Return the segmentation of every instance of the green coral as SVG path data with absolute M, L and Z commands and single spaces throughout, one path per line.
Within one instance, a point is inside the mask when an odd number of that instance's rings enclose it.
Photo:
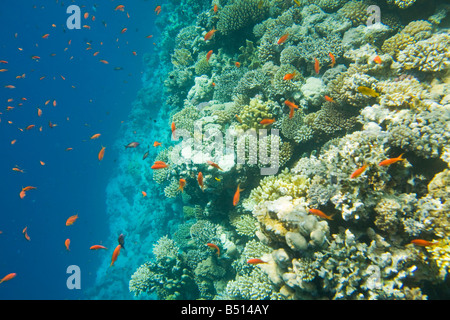
M 230 4 L 229 4 L 220 10 L 219 15 L 219 19 L 217 23 L 217 29 L 222 35 L 226 35 L 232 32 L 241 30 L 244 28 L 251 28 L 255 24 L 263 20 L 268 13 L 269 8 L 268 1 L 254 0 L 237 0 Z

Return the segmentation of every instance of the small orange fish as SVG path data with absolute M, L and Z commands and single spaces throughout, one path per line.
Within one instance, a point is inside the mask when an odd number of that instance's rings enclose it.
M 218 246 L 212 243 L 206 243 L 208 244 L 205 244 L 211 248 L 215 249 L 217 252 L 217 256 L 220 256 L 220 250 Z
M 198 183 L 202 191 L 204 191 L 203 176 L 202 172 L 199 172 L 198 174 L 197 181 L 198 179 Z
M 65 246 L 67 251 L 70 251 L 69 247 L 70 245 L 70 239 L 69 238 L 65 240 Z
M 70 216 L 66 221 L 66 226 L 69 226 L 73 224 L 78 218 L 78 214 L 77 214 Z
M 155 147 L 163 145 L 160 143 L 162 142 L 155 141 L 153 145 Z
M 333 55 L 331 52 L 327 54 L 330 56 L 331 62 L 329 66 L 332 68 L 333 68 L 336 62 L 335 59 L 334 55 Z
M 290 119 L 293 118 L 294 114 L 294 110 L 300 108 L 297 105 L 290 101 L 289 100 L 285 100 L 285 103 L 290 109 L 289 117 Z
M 26 240 L 29 241 L 31 240 L 27 232 L 27 226 L 22 230 L 22 234 L 23 233 Z
M 53 102 L 53 106 L 56 107 L 57 103 L 55 99 Z
M 126 32 L 127 30 L 127 28 L 123 28 L 121 31 L 122 34 Z
M 373 60 L 375 63 L 380 64 L 382 63 L 382 58 L 381 60 L 380 56 L 377 55 Z
M 213 29 L 206 33 L 205 37 L 204 35 L 204 40 L 206 41 L 211 39 L 217 30 L 213 27 Z
M 206 56 L 206 61 L 210 61 L 209 60 L 213 52 L 213 50 L 212 50 L 208 51 L 208 52 Z
M 25 172 L 21 169 L 17 167 L 12 168 L 13 171 L 24 173 Z
M 252 259 L 248 259 L 247 262 L 249 264 L 258 265 L 256 264 L 268 263 L 258 258 L 254 258 Z
M 85 13 L 84 14 L 84 19 L 88 19 L 89 15 L 89 13 L 87 12 Z
M 21 190 L 26 192 L 27 191 L 33 190 L 38 188 L 31 186 L 26 186 L 28 187 L 25 187 Z
M 401 157 L 405 154 L 403 152 L 401 155 L 395 158 L 392 158 L 381 161 L 378 165 L 381 166 L 388 166 L 395 163 L 399 161 L 405 160 L 405 159 Z
M 98 133 L 93 135 L 89 138 L 92 140 L 99 138 L 101 135 L 102 134 Z
M 172 122 L 171 126 L 172 136 L 173 139 L 176 139 L 175 135 L 176 125 L 175 127 L 175 122 Z
M 157 13 L 158 16 L 161 11 L 161 7 L 159 4 L 155 9 L 154 11 Z
M 213 162 L 208 160 L 207 163 L 208 164 L 211 166 L 216 168 L 222 171 L 223 171 L 223 169 L 219 167 L 219 165 Z
M 43 167 L 45 164 L 45 162 L 41 161 L 40 162 L 40 163 Z
M 239 184 L 233 198 L 233 206 L 236 206 L 238 203 L 240 199 L 240 192 L 244 190 L 245 189 L 240 189 L 240 184 Z
M 161 161 L 157 162 L 155 162 L 154 165 L 152 165 L 151 169 L 162 169 L 168 167 L 168 164 L 165 163 Z
M 106 249 L 107 249 L 107 248 L 101 245 L 94 245 L 90 247 L 90 251 L 91 250 Z
M 367 169 L 368 165 L 366 164 L 363 165 L 363 166 L 357 169 L 350 175 L 350 179 L 352 179 L 358 177 Z
M 109 64 L 109 62 L 105 60 L 98 60 L 102 63 L 105 64 Z
M 37 108 L 37 113 L 40 118 L 42 115 L 42 110 L 39 108 Z
M 241 65 L 240 62 L 235 62 L 235 65 L 238 69 Z
M 315 59 L 314 69 L 317 75 L 318 73 L 319 75 L 320 67 L 319 62 L 317 58 L 313 58 Z
M 150 35 L 146 36 L 146 38 L 152 38 L 153 36 L 154 35 Z
M 295 71 L 292 73 L 287 73 L 283 78 L 283 80 L 291 80 L 295 77 L 296 73 Z
M 117 259 L 120 253 L 121 247 L 123 247 L 119 244 L 114 250 L 111 260 L 110 268 L 112 265 L 113 267 L 113 265 Z
M 324 97 L 326 101 L 330 102 L 335 103 L 334 99 L 326 95 Z
M 182 178 L 179 180 L 179 186 L 178 190 L 181 190 L 181 192 L 184 192 L 184 188 L 186 184 L 186 180 Z
M 329 216 L 324 213 L 320 210 L 316 209 L 309 209 L 309 212 L 317 216 L 325 219 L 332 220 L 333 215 Z
M 101 161 L 103 160 L 105 152 L 105 147 L 102 146 L 102 147 L 98 154 L 98 160 Z
M 124 11 L 124 5 L 118 5 L 115 9 L 115 11 L 119 10 L 120 11 Z
M 49 34 L 45 34 L 41 37 L 44 39 L 47 39 L 49 36 Z
M 265 125 L 274 123 L 276 120 L 274 119 L 264 119 L 260 121 L 260 124 Z
M 26 130 L 30 130 L 34 128 L 36 126 L 34 125 L 30 125 L 26 127 Z
M 5 85 L 4 87 L 6 88 L 13 89 L 16 87 L 12 85 Z
M 146 198 L 147 194 L 145 191 L 141 191 L 141 192 L 144 198 L 145 196 Z
M 284 43 L 287 39 L 289 35 L 290 34 L 286 34 L 282 36 L 281 36 L 277 42 L 278 45 L 280 45 Z
M 22 199 L 26 196 L 26 192 L 22 190 L 19 194 L 20 198 Z
M 15 278 L 17 274 L 15 273 L 11 273 L 9 274 L 8 274 L 1 279 L 0 282 L 1 283 L 8 281 L 14 278 L 14 276 Z
M 217 14 L 218 8 L 217 4 L 214 4 L 213 11 L 215 14 L 216 12 Z
M 424 247 L 429 246 L 433 246 L 438 244 L 440 242 L 436 241 L 433 241 L 433 242 L 421 239 L 415 239 L 410 242 L 410 243 L 415 245 Z

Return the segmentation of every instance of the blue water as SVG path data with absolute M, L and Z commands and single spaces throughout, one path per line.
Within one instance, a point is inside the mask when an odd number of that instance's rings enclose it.
M 116 167 L 119 154 L 112 146 L 117 139 L 121 127 L 127 123 L 127 117 L 138 90 L 142 85 L 143 53 L 155 51 L 156 36 L 151 39 L 145 37 L 156 32 L 153 21 L 155 4 L 150 1 L 126 1 L 125 12 L 113 10 L 120 3 L 116 1 L 80 1 L 70 3 L 80 6 L 82 14 L 89 12 L 89 19 L 82 18 L 82 25 L 89 25 L 91 29 L 67 30 L 66 25 L 68 3 L 59 1 L 23 1 L 4 4 L 0 13 L 0 60 L 6 60 L 9 64 L 0 64 L 8 72 L 0 72 L 0 211 L 0 277 L 13 272 L 18 274 L 15 278 L 0 285 L 0 299 L 85 299 L 85 289 L 93 285 L 100 262 L 118 243 L 108 240 L 109 228 L 105 205 L 105 189 L 111 174 Z M 81 271 L 81 290 L 67 288 L 66 281 L 69 276 L 66 272 L 69 265 L 78 265 Z M 102 244 L 112 248 L 107 252 L 88 250 L 93 244 Z M 24 186 L 33 186 L 38 189 L 29 191 L 22 200 L 18 195 Z M 79 219 L 71 226 L 65 226 L 66 218 L 78 213 Z M 106 147 L 105 158 L 100 162 L 97 157 L 102 146 Z M 71 239 L 70 252 L 65 249 L 64 240 Z M 31 241 L 26 240 L 21 231 L 26 227 Z M 94 141 L 89 138 L 97 132 L 102 136 Z M 15 166 L 23 169 L 24 173 L 12 171 Z M 37 107 L 43 110 L 42 117 L 37 116 Z M 33 124 L 35 128 L 25 131 L 26 126 Z M 109 64 L 100 63 L 100 59 L 108 60 Z M 86 50 L 89 41 L 93 50 Z M 49 128 L 49 121 L 58 126 Z M 48 38 L 42 39 L 43 34 L 49 34 Z M 14 89 L 4 88 L 13 84 Z M 8 112 L 7 106 L 15 107 Z M 126 26 L 127 32 L 120 33 Z M 23 74 L 25 78 L 15 79 Z M 37 55 L 41 59 L 31 59 Z

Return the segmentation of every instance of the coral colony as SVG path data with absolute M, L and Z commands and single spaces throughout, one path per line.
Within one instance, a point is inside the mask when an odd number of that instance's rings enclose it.
M 123 232 L 127 235 L 127 248 L 115 265 L 121 272 L 98 273 L 96 295 L 101 298 L 176 299 L 435 299 L 431 289 L 447 286 L 450 261 L 450 48 L 449 22 L 450 7 L 447 1 L 381 0 L 375 1 L 311 0 L 248 0 L 178 1 L 165 1 L 156 20 L 162 36 L 154 52 L 144 57 L 148 70 L 143 77 L 143 85 L 130 116 L 131 125 L 124 130 L 119 146 L 138 140 L 141 146 L 127 151 L 118 161 L 119 166 L 107 189 L 112 238 Z M 379 8 L 380 23 L 370 17 L 374 5 Z M 158 115 L 150 111 L 154 105 L 162 106 Z M 146 160 L 141 157 L 147 144 L 150 152 Z M 261 168 L 276 168 L 272 173 L 262 174 Z M 244 134 L 247 138 L 235 143 Z M 155 140 L 162 143 L 153 147 Z

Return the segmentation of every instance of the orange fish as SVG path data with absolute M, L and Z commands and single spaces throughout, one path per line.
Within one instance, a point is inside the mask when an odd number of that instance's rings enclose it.
M 317 75 L 318 73 L 319 75 L 320 67 L 319 62 L 317 58 L 313 58 L 315 59 L 314 69 Z
M 90 251 L 91 250 L 106 249 L 107 249 L 107 248 L 101 245 L 94 245 L 90 247 Z
M 215 14 L 216 12 L 217 14 L 218 8 L 217 4 L 214 4 L 213 11 Z
M 152 165 L 151 169 L 160 169 L 168 167 L 168 164 L 165 163 L 161 161 L 159 162 L 155 162 L 154 165 Z
M 235 207 L 238 203 L 240 199 L 240 192 L 244 190 L 245 189 L 240 189 L 240 184 L 239 184 L 233 198 L 233 204 Z
M 155 147 L 163 145 L 160 143 L 161 142 L 155 141 L 153 145 Z
M 153 36 L 154 35 L 150 35 L 146 36 L 146 38 L 152 38 Z
M 328 65 L 332 68 L 333 68 L 336 62 L 335 59 L 334 55 L 330 52 L 331 53 L 328 53 L 330 57 L 331 61 L 330 65 Z
M 87 12 L 85 13 L 84 14 L 84 19 L 88 19 L 89 15 L 89 13 Z
M 0 63 L 4 64 L 8 64 L 8 62 L 4 60 L 0 60 Z
M 147 196 L 147 193 L 144 191 L 141 191 L 144 198 L 145 197 Z
M 26 192 L 27 191 L 33 190 L 38 188 L 31 186 L 26 186 L 28 187 L 25 187 L 21 190 Z
M 260 121 L 260 124 L 264 125 L 271 124 L 275 122 L 275 119 L 262 119 L 264 120 Z
M 235 62 L 235 65 L 238 69 L 241 65 L 240 62 Z
M 373 60 L 375 63 L 380 64 L 382 63 L 382 61 L 380 57 L 380 56 L 377 55 Z
M 11 273 L 9 274 L 8 274 L 1 279 L 0 282 L 0 283 L 8 281 L 14 278 L 14 276 L 15 278 L 17 274 L 15 273 Z
M 30 241 L 30 237 L 29 236 L 27 233 L 27 225 L 22 231 L 22 232 L 24 235 L 24 236 L 27 241 Z
M 155 9 L 154 11 L 157 13 L 158 16 L 161 11 L 161 7 L 159 4 Z
M 45 162 L 41 161 L 40 162 L 40 163 L 43 167 L 45 164 Z
M 213 26 L 213 29 L 208 32 L 207 33 L 204 37 L 204 39 L 205 41 L 210 40 L 213 36 L 216 31 L 217 31 Z
M 42 110 L 39 108 L 37 108 L 37 113 L 40 118 L 42 115 Z
M 121 31 L 122 34 L 126 32 L 127 30 L 127 28 L 123 28 Z
M 203 176 L 202 172 L 199 172 L 198 175 L 197 179 L 198 181 L 199 186 L 200 186 L 202 191 L 204 191 Z
M 292 118 L 294 114 L 294 110 L 300 108 L 297 105 L 292 102 L 288 100 L 285 100 L 285 104 L 290 108 L 289 118 L 291 119 Z
M 421 239 L 415 239 L 410 242 L 410 243 L 415 245 L 424 247 L 429 246 L 433 246 L 438 244 L 438 241 L 433 241 L 433 242 Z
M 184 188 L 186 184 L 186 180 L 182 178 L 179 180 L 179 186 L 178 190 L 181 190 L 182 193 L 184 190 Z
M 209 60 L 213 52 L 213 50 L 211 50 L 207 53 L 206 57 L 206 61 L 210 61 Z
M 105 60 L 100 60 L 101 63 L 105 64 L 109 64 L 109 62 Z
M 332 220 L 333 215 L 329 216 L 324 213 L 320 210 L 316 209 L 309 209 L 309 212 L 315 215 L 325 219 Z
M 4 87 L 6 88 L 13 89 L 16 87 L 12 85 L 5 85 Z
M 350 176 L 350 180 L 351 179 L 355 178 L 359 176 L 365 171 L 368 166 L 369 165 L 365 164 L 360 168 L 356 169 Z
M 172 122 L 171 126 L 172 136 L 174 140 L 175 138 L 175 131 L 176 129 L 175 122 Z
M 105 147 L 102 146 L 102 147 L 98 154 L 98 160 L 101 161 L 103 160 L 104 155 L 105 151 Z
M 65 242 L 65 246 L 67 251 L 70 251 L 69 247 L 70 245 L 70 239 L 66 239 Z
M 252 259 L 247 260 L 247 263 L 250 264 L 256 265 L 259 264 L 266 263 L 268 263 L 258 258 L 254 258 Z
M 280 45 L 284 43 L 287 39 L 289 35 L 290 34 L 286 34 L 282 36 L 281 36 L 277 42 L 278 45 Z
M 26 127 L 26 130 L 30 130 L 34 128 L 36 126 L 34 125 L 30 125 Z
M 405 160 L 405 159 L 401 157 L 405 154 L 403 152 L 401 155 L 395 158 L 392 158 L 381 161 L 378 165 L 381 166 L 388 166 L 395 163 L 399 161 Z
M 295 77 L 296 73 L 295 70 L 293 73 L 289 73 L 284 76 L 283 79 L 284 80 L 291 80 Z
M 334 99 L 326 95 L 324 97 L 326 101 L 330 102 L 335 103 Z
M 14 171 L 24 173 L 24 171 L 23 170 L 18 168 L 19 167 L 15 167 L 11 169 Z
M 26 192 L 22 190 L 19 194 L 20 198 L 22 199 L 26 196 Z
M 219 167 L 219 165 L 213 162 L 208 160 L 207 163 L 208 164 L 211 166 L 216 168 L 222 171 L 223 171 L 223 169 Z
M 117 259 L 120 253 L 121 247 L 120 243 L 114 250 L 111 260 L 110 268 L 112 265 L 113 267 L 113 265 Z
M 55 99 L 53 102 L 53 106 L 56 107 L 57 103 Z
M 206 243 L 208 244 L 205 244 L 211 248 L 215 249 L 217 252 L 217 256 L 220 256 L 220 250 L 218 246 L 212 243 Z
M 115 11 L 120 10 L 120 11 L 124 11 L 124 5 L 118 5 L 115 9 Z
M 69 226 L 73 224 L 78 218 L 78 214 L 77 214 L 70 216 L 66 221 L 66 226 Z
M 11 145 L 14 145 L 15 144 L 17 140 L 15 139 L 11 141 Z
M 90 137 L 91 140 L 99 138 L 101 135 L 102 134 L 98 133 L 93 135 Z
M 49 34 L 45 34 L 41 37 L 44 39 L 48 38 L 49 36 Z

